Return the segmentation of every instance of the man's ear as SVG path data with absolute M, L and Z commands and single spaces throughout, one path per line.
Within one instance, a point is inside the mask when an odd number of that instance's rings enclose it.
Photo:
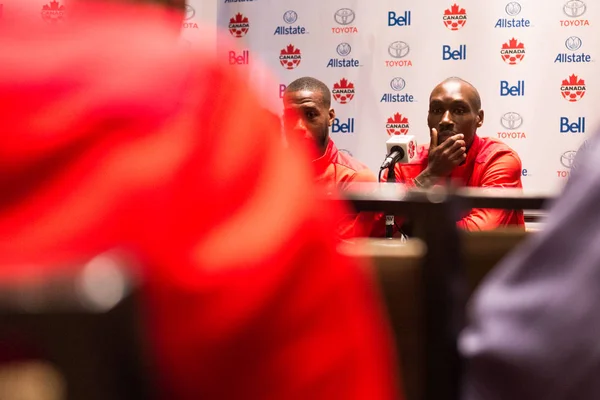
M 484 112 L 483 110 L 479 110 L 477 117 L 477 126 L 478 128 L 482 126 L 484 119 Z
M 329 111 L 329 117 L 328 126 L 332 126 L 334 120 L 336 116 L 335 111 L 333 108 L 330 108 Z

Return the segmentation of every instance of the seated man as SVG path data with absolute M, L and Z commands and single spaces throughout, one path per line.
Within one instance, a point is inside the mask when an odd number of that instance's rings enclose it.
M 333 141 L 329 136 L 329 129 L 335 118 L 335 112 L 331 105 L 331 94 L 328 87 L 322 82 L 312 77 L 303 77 L 294 81 L 287 86 L 283 96 L 284 110 L 284 129 L 289 142 L 296 140 L 309 140 L 313 145 L 315 151 L 313 163 L 316 182 L 324 187 L 328 194 L 336 190 L 344 190 L 353 182 L 377 182 L 375 175 L 364 165 L 347 154 L 338 151 Z M 338 230 L 340 237 L 344 239 L 361 236 L 368 236 L 373 226 L 374 218 L 373 213 L 359 213 L 359 215 L 348 215 L 339 225 Z
M 397 181 L 413 187 L 428 188 L 434 185 L 456 182 L 463 186 L 494 188 L 522 188 L 521 177 L 521 161 L 515 151 L 501 141 L 488 137 L 479 137 L 476 133 L 478 128 L 482 126 L 484 117 L 479 94 L 475 87 L 460 78 L 453 77 L 445 80 L 435 87 L 430 96 L 428 118 L 431 140 L 429 146 L 419 146 L 415 160 L 409 164 L 396 164 L 394 170 Z M 524 227 L 523 210 L 485 209 L 473 209 L 458 222 L 458 227 L 469 230 L 488 230 L 510 225 Z M 385 170 L 383 180 L 388 178 Z

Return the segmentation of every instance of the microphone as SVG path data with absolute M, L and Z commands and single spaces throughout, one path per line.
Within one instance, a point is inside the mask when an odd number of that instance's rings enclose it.
M 392 135 L 386 142 L 387 153 L 386 158 L 379 169 L 385 169 L 396 163 L 410 163 L 415 158 L 416 152 L 416 141 L 414 135 Z
M 386 142 L 387 154 L 385 159 L 380 168 L 380 178 L 383 170 L 388 169 L 388 182 L 395 182 L 395 178 L 394 167 L 396 163 L 409 163 L 416 157 L 416 141 L 414 135 L 392 135 Z M 395 219 L 394 215 L 385 215 L 385 232 L 386 238 L 392 238 L 393 236 L 395 224 Z

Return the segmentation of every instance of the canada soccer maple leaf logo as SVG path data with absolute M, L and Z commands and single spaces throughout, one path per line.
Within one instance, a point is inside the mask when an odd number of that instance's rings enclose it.
M 280 51 L 280 55 L 279 57 L 281 65 L 285 68 L 289 70 L 296 68 L 300 64 L 301 60 L 301 54 L 300 49 L 296 48 L 291 44 L 285 48 Z
M 346 78 L 342 78 L 339 82 L 334 84 L 332 91 L 333 98 L 341 104 L 346 104 L 352 100 L 355 94 L 355 89 L 353 83 L 348 81 Z
M 408 133 L 409 129 L 409 122 L 407 118 L 402 116 L 400 113 L 395 113 L 393 116 L 387 119 L 386 128 L 387 132 L 390 136 L 393 135 L 404 135 Z
M 65 9 L 64 5 L 60 5 L 58 1 L 54 0 L 47 4 L 48 5 L 43 5 L 41 13 L 42 18 L 45 22 L 54 23 L 62 21 L 64 19 Z
M 462 8 L 455 3 L 448 9 L 444 11 L 443 21 L 445 26 L 450 30 L 455 31 L 461 28 L 466 24 L 467 18 L 466 9 Z
M 410 159 L 414 158 L 416 151 L 416 147 L 414 141 L 410 141 L 408 145 L 408 154 Z
M 563 97 L 570 102 L 575 102 L 580 100 L 584 95 L 586 90 L 585 81 L 574 74 L 573 74 L 566 79 L 562 80 L 561 89 L 561 93 Z
M 234 17 L 230 19 L 228 28 L 231 35 L 237 38 L 241 38 L 241 37 L 245 36 L 249 29 L 249 23 L 248 18 L 243 16 L 241 13 L 237 13 Z
M 502 59 L 509 65 L 515 65 L 521 62 L 525 55 L 525 48 L 523 43 L 519 43 L 514 37 L 509 42 L 502 44 L 501 55 Z

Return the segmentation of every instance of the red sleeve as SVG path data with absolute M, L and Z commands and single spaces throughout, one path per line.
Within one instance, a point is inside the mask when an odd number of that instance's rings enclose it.
M 340 211 L 318 202 L 313 185 L 310 163 L 301 150 L 285 151 L 280 144 L 273 119 L 257 108 L 257 99 L 247 92 L 243 83 L 223 67 L 204 74 L 202 82 L 210 82 L 210 89 L 205 89 L 199 120 L 195 122 L 200 137 L 189 142 L 195 147 L 177 175 L 159 215 L 170 235 L 158 235 L 161 242 L 151 246 L 164 267 L 153 279 L 151 331 L 165 361 L 161 368 L 171 392 L 164 398 L 196 399 L 200 398 L 247 399 L 396 399 L 395 371 L 390 334 L 369 272 L 336 253 L 333 221 Z
M 346 214 L 338 225 L 340 238 L 345 240 L 357 237 L 367 237 L 371 236 L 375 229 L 375 225 L 378 221 L 378 213 L 372 212 L 358 212 L 360 213 Z M 350 183 L 376 183 L 377 179 L 373 173 L 368 169 L 364 169 L 356 172 L 347 182 Z
M 486 188 L 522 188 L 521 179 L 521 162 L 518 157 L 511 153 L 503 153 L 490 162 L 483 175 L 480 187 Z M 523 225 L 520 220 L 522 219 L 522 211 L 498 209 L 485 209 L 477 208 L 471 210 L 471 212 L 457 223 L 458 227 L 468 230 L 490 230 L 509 225 L 519 221 L 519 225 Z

